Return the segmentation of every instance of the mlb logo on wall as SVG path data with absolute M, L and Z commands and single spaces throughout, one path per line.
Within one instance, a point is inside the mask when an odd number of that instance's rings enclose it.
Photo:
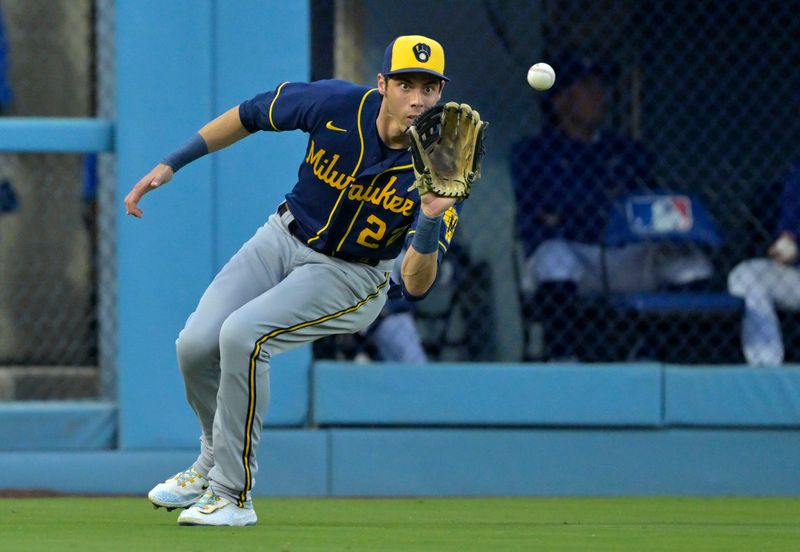
M 679 232 L 687 232 L 691 230 L 694 224 L 691 201 L 689 197 L 682 195 L 652 195 L 632 197 L 628 204 L 628 218 L 631 230 L 635 233 L 648 235 Z

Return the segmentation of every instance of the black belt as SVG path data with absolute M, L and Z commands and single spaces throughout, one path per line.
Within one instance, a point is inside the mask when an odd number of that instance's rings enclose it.
M 348 262 L 362 263 L 371 266 L 377 266 L 382 260 L 366 257 L 357 257 L 359 256 L 343 253 L 331 253 L 311 248 L 318 252 Z M 291 234 L 303 243 L 307 245 L 307 238 L 300 230 L 296 220 L 293 219 L 288 225 L 288 229 Z M 278 206 L 277 215 L 282 216 L 289 211 L 288 204 L 284 201 Z

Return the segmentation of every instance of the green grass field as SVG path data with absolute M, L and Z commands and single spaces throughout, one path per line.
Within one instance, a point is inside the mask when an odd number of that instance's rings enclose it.
M 358 551 L 403 550 L 463 551 L 468 550 L 495 551 L 520 550 L 575 551 L 789 551 L 800 550 L 800 499 L 786 498 L 529 498 L 404 499 L 255 499 L 260 524 L 247 528 L 177 527 L 177 511 L 154 510 L 144 498 L 59 497 L 51 498 L 0 499 L 0 550 L 17 551 L 102 551 L 142 550 L 150 552 L 194 550 Z

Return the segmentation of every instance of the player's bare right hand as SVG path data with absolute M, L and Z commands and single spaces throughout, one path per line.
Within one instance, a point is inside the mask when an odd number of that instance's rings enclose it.
M 428 192 L 420 195 L 421 201 L 421 210 L 425 215 L 433 218 L 444 213 L 456 203 L 456 198 L 452 197 L 442 197 L 432 192 Z
M 138 181 L 124 199 L 126 213 L 140 219 L 144 213 L 137 205 L 143 196 L 157 187 L 170 181 L 174 174 L 172 168 L 160 162 L 155 168 L 151 170 L 148 174 Z

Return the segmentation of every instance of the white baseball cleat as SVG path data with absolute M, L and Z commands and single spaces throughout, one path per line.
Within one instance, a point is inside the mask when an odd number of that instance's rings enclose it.
M 173 477 L 155 486 L 148 494 L 148 498 L 156 508 L 164 507 L 169 511 L 178 508 L 187 508 L 199 500 L 204 494 L 208 486 L 208 480 L 197 472 L 194 468 L 190 468 L 177 474 Z
M 253 508 L 241 508 L 226 498 L 216 495 L 209 489 L 200 500 L 179 515 L 177 524 L 188 526 L 251 526 L 256 524 L 257 516 Z

